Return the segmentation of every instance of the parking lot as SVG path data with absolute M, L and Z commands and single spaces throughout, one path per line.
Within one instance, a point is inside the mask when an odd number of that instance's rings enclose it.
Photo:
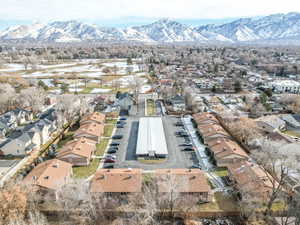
M 139 116 L 129 116 L 126 121 L 126 125 L 122 128 L 117 128 L 115 135 L 123 135 L 123 139 L 115 141 L 120 143 L 119 149 L 116 154 L 116 159 L 115 168 L 142 168 L 146 170 L 150 170 L 160 168 L 188 168 L 198 163 L 197 157 L 193 151 L 182 151 L 183 147 L 179 145 L 184 143 L 184 137 L 176 137 L 175 132 L 179 130 L 183 129 L 183 127 L 177 127 L 173 125 L 177 122 L 181 120 L 173 116 L 163 116 L 163 121 L 166 139 L 168 150 L 168 156 L 166 161 L 158 163 L 152 164 L 146 164 L 138 161 L 135 152 L 136 152 L 137 136 L 138 136 Z

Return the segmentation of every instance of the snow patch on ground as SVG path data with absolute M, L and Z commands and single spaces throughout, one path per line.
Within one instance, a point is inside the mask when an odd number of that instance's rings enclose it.
M 107 93 L 111 91 L 111 89 L 104 89 L 98 88 L 94 88 L 90 93 L 94 94 L 101 93 Z

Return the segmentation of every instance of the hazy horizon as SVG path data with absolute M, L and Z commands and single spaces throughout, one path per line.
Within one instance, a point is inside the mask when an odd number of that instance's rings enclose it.
M 125 2 L 124 0 L 87 0 L 83 1 L 79 0 L 28 0 L 24 1 L 14 0 L 2 0 L 4 7 L 0 8 L 0 28 L 4 29 L 10 26 L 21 24 L 27 24 L 36 22 L 46 23 L 50 21 L 56 21 L 77 20 L 104 26 L 124 27 L 147 24 L 155 21 L 161 18 L 170 18 L 175 20 L 192 26 L 212 23 L 219 24 L 232 21 L 239 18 L 263 16 L 272 14 L 294 12 L 300 12 L 300 1 L 296 2 L 294 0 L 278 1 L 264 0 L 266 1 L 254 0 L 250 1 L 228 0 L 213 0 L 209 1 L 201 0 L 166 0 L 162 1 L 158 0 L 133 0 Z

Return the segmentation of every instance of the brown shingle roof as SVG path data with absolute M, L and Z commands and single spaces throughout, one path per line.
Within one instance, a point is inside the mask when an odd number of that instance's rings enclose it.
M 89 114 L 82 119 L 81 122 L 92 121 L 100 123 L 104 123 L 105 121 L 105 114 L 103 114 L 99 112 L 94 112 L 90 114 Z
M 91 192 L 115 192 L 119 193 L 123 192 L 127 193 L 136 192 L 141 192 L 142 186 L 142 169 L 101 169 L 96 172 L 96 173 L 91 182 Z
M 235 142 L 229 139 L 221 138 L 217 138 L 212 140 L 207 141 L 207 144 L 211 150 L 212 151 L 213 151 L 216 158 L 222 158 L 231 155 L 237 155 L 243 157 L 248 158 L 248 154 Z
M 205 125 L 202 125 L 198 126 L 198 127 L 202 134 L 204 138 L 207 137 L 208 137 L 218 134 L 225 136 L 230 136 L 223 128 L 223 127 L 217 124 L 209 124 Z
M 195 121 L 197 124 L 206 123 L 219 123 L 218 119 L 212 114 L 207 112 L 203 113 L 201 113 L 193 114 L 193 117 Z
M 57 156 L 57 158 L 60 158 L 69 154 L 73 154 L 87 158 L 90 158 L 93 152 L 95 151 L 96 147 L 96 143 L 88 139 L 84 138 L 80 138 L 69 142 L 60 150 Z
M 161 192 L 167 192 L 171 190 L 176 191 L 183 193 L 191 193 L 206 192 L 210 192 L 211 190 L 204 172 L 198 169 L 157 169 L 155 172 L 155 177 L 158 183 L 158 191 Z
M 94 122 L 92 122 L 85 124 L 81 125 L 79 129 L 76 131 L 75 136 L 79 134 L 88 134 L 94 136 L 100 137 L 103 134 L 104 130 L 104 126 L 103 124 L 99 124 Z
M 26 184 L 32 184 L 45 188 L 56 190 L 60 187 L 64 185 L 67 181 L 66 179 L 71 175 L 72 171 L 72 164 L 56 159 L 52 159 L 41 163 L 37 166 L 24 178 L 23 182 Z
M 265 171 L 257 165 L 255 165 L 249 162 L 237 162 L 239 163 L 234 163 L 228 166 L 229 173 L 230 173 L 236 182 L 239 189 L 241 189 L 244 191 L 248 191 L 256 193 L 260 193 L 258 194 L 263 195 L 267 192 L 270 191 L 272 187 L 272 183 L 270 179 L 272 179 L 270 175 L 267 175 Z

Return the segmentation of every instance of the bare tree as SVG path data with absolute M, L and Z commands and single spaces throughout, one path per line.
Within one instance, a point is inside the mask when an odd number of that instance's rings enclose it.
M 293 159 L 288 158 L 285 154 L 280 151 L 280 147 L 283 146 L 283 143 L 268 140 L 264 140 L 261 145 L 261 149 L 253 152 L 252 156 L 263 169 L 267 178 L 266 178 L 270 185 L 270 189 L 268 198 L 266 202 L 266 206 L 265 215 L 270 216 L 271 215 L 273 203 L 280 200 L 282 201 L 282 194 L 287 194 L 289 190 L 286 189 L 287 180 L 291 170 L 294 165 Z
M 227 127 L 231 134 L 233 136 L 242 143 L 243 143 L 249 146 L 256 138 L 257 140 L 259 139 L 263 136 L 262 135 L 259 130 L 258 127 L 253 119 L 247 118 L 239 118 L 241 119 L 235 121 L 231 121 L 226 123 Z
M 13 108 L 16 103 L 17 97 L 16 99 L 17 95 L 15 90 L 10 84 L 6 83 L 4 84 L 0 83 L 0 110 L 1 112 L 5 112 Z
M 80 101 L 77 97 L 77 96 L 70 94 L 65 94 L 60 96 L 59 96 L 57 100 L 58 100 L 56 106 L 56 111 L 60 120 L 60 122 L 65 121 L 71 125 L 72 125 L 72 123 L 76 121 L 76 120 L 80 114 L 81 109 L 80 106 Z M 61 127 L 65 126 L 63 125 L 65 124 L 60 124 Z
M 134 95 L 134 97 L 137 103 L 138 103 L 138 99 L 139 93 L 143 84 L 144 83 L 142 78 L 136 76 L 135 75 L 131 81 L 130 80 L 130 84 L 129 86 L 133 89 Z
M 29 87 L 29 88 L 21 90 L 20 94 L 22 102 L 24 107 L 29 107 L 31 111 L 35 114 L 43 109 L 45 101 L 46 95 L 45 91 L 41 88 L 33 87 Z
M 79 98 L 80 102 L 80 116 L 82 116 L 86 114 L 87 113 L 92 112 L 92 107 L 90 103 L 89 102 L 88 98 L 84 96 L 80 96 Z

